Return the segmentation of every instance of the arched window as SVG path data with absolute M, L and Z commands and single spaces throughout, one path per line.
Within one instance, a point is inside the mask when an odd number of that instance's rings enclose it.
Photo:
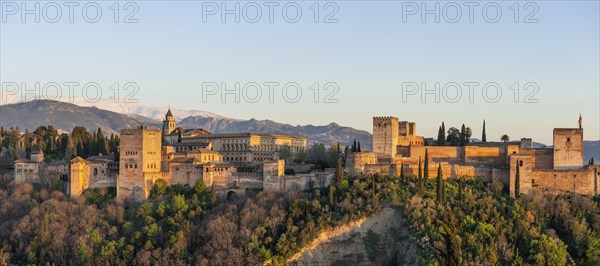
M 96 169 L 95 167 L 93 171 L 95 177 L 98 173 L 97 167 Z

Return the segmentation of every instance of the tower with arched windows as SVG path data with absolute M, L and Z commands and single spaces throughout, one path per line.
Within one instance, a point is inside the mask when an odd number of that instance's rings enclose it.
M 162 133 L 163 139 L 164 141 L 164 136 L 168 135 L 169 134 L 175 130 L 176 126 L 176 122 L 170 108 L 169 108 L 165 116 L 165 119 L 163 120 Z
M 144 127 L 135 129 L 121 129 L 120 137 L 119 174 L 117 180 L 117 199 L 121 201 L 128 198 L 137 201 L 145 200 L 148 196 L 155 180 L 161 177 L 161 131 L 157 129 L 149 129 Z

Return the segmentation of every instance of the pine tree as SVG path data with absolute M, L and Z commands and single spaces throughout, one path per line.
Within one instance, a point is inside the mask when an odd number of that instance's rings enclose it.
M 482 142 L 485 143 L 487 142 L 486 133 L 485 119 L 483 122 L 482 140 Z
M 515 185 L 515 197 L 519 197 L 520 195 L 520 169 L 519 162 L 517 159 L 516 164 L 516 168 Z
M 428 182 L 427 181 L 429 178 L 429 160 L 428 151 L 427 148 L 425 153 L 424 170 L 424 182 Z
M 441 203 L 443 195 L 442 192 L 443 186 L 442 181 L 443 183 L 442 177 L 442 173 L 441 164 L 440 162 L 438 166 L 437 177 L 436 198 L 436 202 L 439 203 Z

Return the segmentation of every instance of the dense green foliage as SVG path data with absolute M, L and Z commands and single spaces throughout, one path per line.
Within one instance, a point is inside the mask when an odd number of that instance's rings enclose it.
M 424 249 L 422 264 L 463 265 L 488 265 L 492 264 L 509 265 L 564 265 L 568 258 L 568 252 L 579 265 L 598 265 L 600 261 L 600 249 L 598 245 L 600 237 L 600 209 L 598 202 L 587 196 L 570 194 L 554 195 L 540 192 L 514 199 L 508 197 L 499 182 L 485 183 L 480 180 L 466 180 L 447 180 L 445 203 L 436 202 L 438 182 L 431 180 L 425 186 L 425 192 L 421 196 L 412 180 L 403 181 L 401 187 L 407 187 L 400 198 L 409 200 L 401 206 L 407 216 L 409 226 Z
M 440 187 L 435 179 L 419 182 L 412 175 L 402 179 L 387 176 L 344 177 L 329 187 L 300 193 L 246 192 L 245 197 L 217 198 L 216 190 L 199 183 L 194 186 L 168 186 L 161 180 L 157 181 L 148 201 L 140 205 L 118 205 L 111 198 L 115 191 L 91 190 L 84 192 L 85 198 L 67 198 L 59 191 L 50 191 L 27 184 L 0 186 L 0 244 L 2 260 L 17 264 L 43 264 L 50 263 L 72 265 L 96 264 L 133 265 L 256 265 L 266 261 L 280 265 L 317 237 L 323 230 L 373 214 L 386 205 L 398 208 L 405 214 L 405 223 L 421 248 L 421 263 L 425 265 L 470 265 L 509 264 L 564 265 L 569 255 L 580 265 L 599 265 L 600 258 L 600 206 L 591 197 L 577 195 L 555 195 L 535 193 L 515 199 L 508 197 L 499 183 L 487 183 L 480 180 L 445 180 Z M 363 242 L 371 260 L 377 255 L 378 234 L 364 235 Z M 442 200 L 436 201 L 438 186 L 443 189 Z M 423 187 L 420 194 L 417 188 L 420 183 Z
M 32 132 L 26 131 L 21 133 L 18 128 L 9 128 L 11 129 L 0 128 L 0 151 L 4 148 L 5 152 L 1 155 L 11 162 L 15 159 L 29 159 L 33 150 L 36 149 L 42 151 L 47 159 L 70 159 L 75 156 L 80 156 L 84 158 L 95 155 L 104 154 L 108 154 L 112 152 L 116 152 L 119 144 L 119 137 L 112 134 L 110 137 L 105 136 L 100 128 L 91 133 L 87 132 L 86 128 L 77 126 L 73 128 L 72 134 L 60 133 L 52 126 L 40 126 Z

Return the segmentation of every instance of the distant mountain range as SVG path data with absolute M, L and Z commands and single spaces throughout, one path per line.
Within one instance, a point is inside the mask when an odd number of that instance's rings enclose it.
M 595 164 L 596 165 L 600 165 L 600 140 L 594 140 L 596 141 L 587 140 L 589 141 L 584 141 L 584 161 L 587 165 L 587 162 L 592 158 L 594 158 Z
M 143 125 L 159 126 L 158 120 L 136 115 L 125 115 L 93 107 L 83 107 L 73 104 L 63 102 L 47 100 L 37 100 L 26 102 L 4 105 L 0 105 L 0 125 L 6 128 L 13 127 L 18 127 L 22 132 L 26 129 L 33 131 L 39 126 L 53 125 L 57 130 L 61 131 L 70 132 L 76 126 L 84 126 L 90 131 L 101 127 L 105 134 L 116 133 L 123 128 L 131 128 Z
M 157 121 L 162 121 L 169 107 L 167 106 L 154 106 L 137 103 L 125 103 L 122 101 L 115 101 L 113 97 L 107 98 L 103 98 L 95 102 L 91 102 L 82 97 L 74 97 L 72 101 L 68 102 L 78 106 L 85 107 L 95 107 L 106 110 L 122 114 L 133 114 L 154 119 Z M 190 116 L 214 117 L 223 118 L 227 118 L 216 114 L 205 111 L 177 109 L 171 108 L 172 111 L 176 120 L 180 120 Z M 10 104 L 23 103 L 21 95 L 4 94 L 1 99 L 0 106 L 3 104 Z
M 84 126 L 90 130 L 96 130 L 99 126 L 105 132 L 116 133 L 121 129 L 145 125 L 153 127 L 161 127 L 167 108 L 154 107 L 148 106 L 135 107 L 131 104 L 116 104 L 111 100 L 101 102 L 102 107 L 109 107 L 110 111 L 94 107 L 86 107 L 64 102 L 45 100 L 35 100 L 4 105 L 0 105 L 0 125 L 5 127 L 18 126 L 22 132 L 27 128 L 31 131 L 41 125 L 53 125 L 56 129 L 70 132 L 74 126 Z M 185 118 L 178 120 L 178 125 L 188 128 L 202 128 L 214 133 L 239 132 L 266 133 L 274 133 L 295 135 L 307 138 L 311 143 L 320 142 L 327 144 L 339 142 L 343 145 L 349 145 L 356 139 L 361 142 L 361 147 L 367 150 L 371 148 L 371 136 L 369 132 L 348 127 L 344 127 L 334 123 L 325 126 L 301 125 L 295 126 L 276 122 L 269 120 L 242 120 L 227 118 L 213 113 L 195 110 L 191 111 L 171 109 L 175 116 L 190 115 Z M 126 113 L 130 110 L 134 113 Z M 125 113 L 121 113 L 124 109 Z

